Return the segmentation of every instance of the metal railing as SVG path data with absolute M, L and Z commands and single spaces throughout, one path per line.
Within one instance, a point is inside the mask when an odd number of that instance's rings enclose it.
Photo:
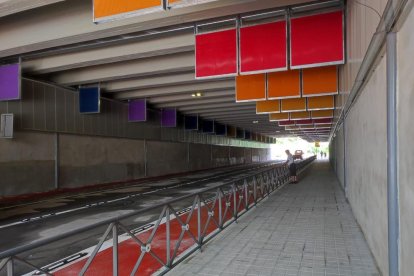
M 164 274 L 183 260 L 197 250 L 201 250 L 202 246 L 252 208 L 289 181 L 289 172 L 285 166 L 276 165 L 265 168 L 256 173 L 187 195 L 180 197 L 117 217 L 108 219 L 76 229 L 51 237 L 41 239 L 30 244 L 20 246 L 0 252 L 0 272 L 7 272 L 7 275 L 15 275 L 15 265 L 19 264 L 36 271 L 36 275 L 42 274 L 53 275 L 55 269 L 53 265 L 45 266 L 35 264 L 18 255 L 38 249 L 43 246 L 68 238 L 72 238 L 90 230 L 97 230 L 104 225 L 106 228 L 98 243 L 83 259 L 84 263 L 78 271 L 78 275 L 85 275 L 92 263 L 98 256 L 102 246 L 106 243 L 108 248 L 112 248 L 112 275 L 118 275 L 120 262 L 119 255 L 119 237 L 124 236 L 123 241 L 127 238 L 135 243 L 140 249 L 140 253 L 134 264 L 129 267 L 130 275 L 140 274 L 140 270 L 145 256 L 150 255 L 157 264 L 152 270 L 158 274 Z M 146 235 L 139 234 L 128 226 L 123 221 L 141 216 L 156 210 L 161 210 L 157 220 L 148 228 L 140 226 L 146 230 Z M 154 239 L 161 228 L 165 235 L 165 246 L 153 247 Z M 317 158 L 313 156 L 296 164 L 299 172 L 304 170 L 306 166 Z M 174 227 L 180 234 L 176 237 L 172 237 L 171 227 Z M 187 235 L 185 245 L 182 244 L 186 233 Z M 182 210 L 183 203 L 188 207 Z M 176 205 L 180 205 L 181 209 L 178 210 Z

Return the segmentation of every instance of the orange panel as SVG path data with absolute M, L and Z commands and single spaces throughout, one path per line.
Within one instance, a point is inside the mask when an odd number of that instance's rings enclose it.
M 281 112 L 289 112 L 302 111 L 306 111 L 306 98 L 300 98 L 296 99 L 285 99 L 281 100 Z
M 319 110 L 334 109 L 334 96 L 323 96 L 319 97 L 309 97 L 308 100 L 308 111 Z
M 100 18 L 107 17 L 117 15 L 124 13 L 132 12 L 149 8 L 158 8 L 162 9 L 161 0 L 121 0 L 94 0 L 94 18 Z
M 302 96 L 305 97 L 321 95 L 332 95 L 338 93 L 338 75 L 336 66 L 330 66 L 326 67 L 319 67 L 315 68 L 303 69 L 302 74 Z
M 327 118 L 332 118 L 334 114 L 334 111 L 332 110 L 321 110 L 319 111 L 312 111 L 311 113 L 312 119 Z
M 289 70 L 291 71 L 276 72 L 268 74 L 268 93 L 267 95 L 268 99 L 273 99 L 294 98 L 298 98 L 301 96 L 300 91 L 300 70 Z
M 265 80 L 266 78 L 265 74 L 258 74 L 254 75 L 236 76 L 236 102 L 249 101 L 266 100 L 266 84 Z
M 273 114 L 269 114 L 269 121 L 285 121 L 289 120 L 289 113 L 271 113 Z
M 278 100 L 270 100 L 266 101 L 257 101 L 256 104 L 256 112 L 257 114 L 266 113 L 279 113 L 280 111 L 280 101 Z
M 311 118 L 310 116 L 310 112 L 304 111 L 300 112 L 292 112 L 290 115 L 290 119 L 293 120 L 309 119 Z

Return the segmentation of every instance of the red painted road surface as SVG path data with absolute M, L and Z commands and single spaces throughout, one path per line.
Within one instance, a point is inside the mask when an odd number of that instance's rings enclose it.
M 119 275 L 130 275 L 141 253 L 141 248 L 139 244 L 131 238 L 123 241 L 118 244 L 118 256 L 119 262 L 118 267 Z M 99 252 L 87 270 L 86 275 L 112 275 L 112 248 L 108 248 Z M 163 262 L 166 262 L 166 224 L 162 222 L 159 226 L 151 243 L 151 252 L 155 253 Z M 136 275 L 150 275 L 162 268 L 164 266 L 148 253 L 146 253 L 138 270 Z M 170 256 L 172 256 L 182 231 L 181 223 L 173 216 L 170 222 L 170 233 L 171 237 L 170 250 Z M 204 236 L 207 236 L 219 228 L 211 218 L 208 222 L 208 212 L 206 206 L 202 206 L 201 211 L 201 234 L 204 231 L 207 221 L 208 223 Z M 179 216 L 184 224 L 188 221 L 190 231 L 194 237 L 198 238 L 197 213 L 197 207 L 191 215 L 190 211 Z M 88 258 L 86 258 L 54 272 L 54 275 L 78 275 Z M 177 257 L 196 243 L 186 230 L 177 252 Z M 226 222 L 233 219 L 231 210 L 234 210 L 234 203 L 232 194 L 226 196 L 230 204 L 229 210 L 224 214 L 226 209 L 225 198 L 222 199 L 222 206 L 223 218 Z M 149 229 L 144 232 L 135 236 L 145 244 L 152 233 L 153 229 Z M 206 204 L 210 209 L 214 210 L 214 218 L 219 221 L 218 199 L 215 205 L 213 201 Z M 249 205 L 254 202 L 253 195 L 250 193 Z M 244 210 L 245 206 L 242 202 L 239 208 L 239 212 Z M 236 205 L 239 205 L 240 200 L 245 200 L 237 195 L 237 200 Z

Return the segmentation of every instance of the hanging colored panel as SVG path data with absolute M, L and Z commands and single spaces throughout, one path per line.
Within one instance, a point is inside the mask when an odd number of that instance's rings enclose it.
M 215 133 L 215 127 L 214 129 L 215 124 L 214 121 L 208 121 L 206 120 L 202 122 L 202 132 L 205 133 L 211 133 L 209 134 Z
M 231 126 L 227 125 L 227 136 L 233 138 L 237 137 L 236 136 L 236 127 Z
M 285 99 L 281 100 L 281 112 L 289 112 L 306 111 L 306 98 L 299 98 L 297 99 Z
M 0 66 L 0 101 L 17 100 L 21 98 L 20 93 L 20 86 L 21 81 L 20 76 L 20 64 L 11 64 L 9 65 Z
M 150 12 L 159 11 L 163 10 L 163 0 L 139 0 L 141 1 L 133 0 L 93 0 L 93 6 L 94 22 L 102 22 L 117 19 L 125 18 L 141 14 L 145 14 Z
M 293 121 L 279 121 L 279 126 L 290 126 L 295 125 L 295 122 Z
M 195 38 L 195 62 L 196 78 L 206 78 L 228 76 L 234 76 L 238 74 L 237 63 L 237 29 L 232 29 L 223 31 L 213 32 L 202 34 L 197 34 Z
M 100 88 L 98 87 L 85 87 L 79 89 L 79 109 L 80 113 L 87 114 L 100 113 Z
M 295 121 L 296 125 L 313 125 L 313 120 L 309 119 L 307 120 L 297 120 Z
M 313 121 L 315 125 L 321 125 L 328 124 L 332 124 L 333 120 L 332 122 L 332 119 L 314 119 Z
M 289 119 L 289 113 L 271 113 L 273 114 L 269 114 L 269 121 L 288 121 Z
M 301 98 L 300 70 L 288 70 L 290 71 L 268 73 L 267 78 L 267 87 L 268 85 L 267 98 L 270 99 L 274 99 L 297 98 Z
M 245 139 L 250 140 L 252 136 L 251 133 L 251 132 L 246 130 L 245 133 Z
M 332 126 L 332 124 L 317 124 L 317 128 L 320 129 L 324 129 L 329 128 L 329 130 Z
M 255 74 L 257 75 L 236 76 L 236 102 L 253 101 L 266 100 L 266 78 L 265 74 Z
M 312 118 L 310 116 L 310 112 L 304 111 L 302 112 L 294 112 L 290 113 L 290 119 L 293 120 L 301 120 L 308 119 Z
M 302 68 L 336 64 L 344 64 L 344 43 L 343 20 L 343 15 L 342 11 L 337 11 L 335 12 L 292 18 L 290 23 L 291 57 L 291 68 Z
M 287 70 L 287 54 L 286 21 L 279 21 L 270 23 L 244 27 L 240 28 L 240 74 L 248 74 L 260 72 L 267 72 Z
M 173 109 L 162 109 L 161 114 L 161 127 L 176 127 L 177 125 L 177 112 L 175 108 L 171 108 Z
M 280 101 L 278 100 L 270 100 L 266 101 L 257 101 L 256 104 L 256 112 L 257 114 L 272 113 L 279 113 L 280 111 Z
M 332 118 L 334 115 L 334 111 L 332 110 L 321 110 L 319 111 L 312 111 L 311 114 L 312 119 L 327 118 Z
M 192 116 L 190 115 L 186 115 L 184 119 L 185 126 L 185 130 L 198 130 L 199 128 L 199 119 L 197 115 Z
M 292 126 L 285 126 L 285 130 L 291 131 L 296 130 L 300 129 L 298 128 L 300 127 L 294 125 Z
M 238 128 L 237 127 L 236 134 L 236 138 L 241 139 L 245 139 L 245 133 L 244 129 Z
M 144 99 L 139 99 L 137 100 L 132 100 L 129 102 L 128 109 L 128 121 L 131 122 L 142 122 L 147 120 L 147 107 L 146 100 Z
M 334 109 L 334 96 L 322 96 L 318 97 L 309 97 L 307 106 L 309 111 L 318 110 L 325 110 Z
M 326 66 L 328 67 L 323 67 L 303 69 L 302 74 L 302 96 L 305 97 L 313 96 L 330 95 L 338 94 L 338 77 L 337 66 Z
M 216 135 L 223 136 L 225 136 L 227 133 L 227 129 L 226 125 L 217 123 L 215 123 L 215 129 Z

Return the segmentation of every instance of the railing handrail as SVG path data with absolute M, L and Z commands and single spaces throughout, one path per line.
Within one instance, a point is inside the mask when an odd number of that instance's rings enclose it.
M 100 227 L 106 225 L 126 219 L 130 217 L 144 213 L 151 210 L 175 203 L 182 200 L 193 197 L 196 195 L 205 193 L 234 183 L 245 179 L 250 178 L 263 173 L 264 172 L 269 171 L 282 165 L 281 163 L 274 163 L 276 164 L 265 166 L 271 168 L 264 169 L 259 172 L 235 179 L 218 185 L 213 187 L 205 188 L 196 192 L 182 196 L 172 199 L 166 201 L 161 203 L 155 204 L 151 206 L 125 214 L 120 215 L 97 222 L 93 223 L 89 225 L 78 228 L 46 238 L 43 238 L 27 244 L 22 245 L 0 252 L 0 260 L 6 258 L 43 246 L 48 244 L 54 242 Z M 303 162 L 312 157 L 310 157 L 302 161 Z

